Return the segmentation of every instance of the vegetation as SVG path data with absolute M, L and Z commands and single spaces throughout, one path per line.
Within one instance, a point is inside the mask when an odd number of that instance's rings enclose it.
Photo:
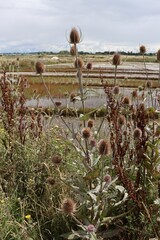
M 70 34 L 69 39 L 71 46 L 75 50 L 72 54 L 72 58 L 77 74 L 77 85 L 78 91 L 71 91 L 66 97 L 67 102 L 65 110 L 65 115 L 69 116 L 70 112 L 74 112 L 75 121 L 68 120 L 64 117 L 64 111 L 61 107 L 61 102 L 53 98 L 45 78 L 45 65 L 38 59 L 36 69 L 39 79 L 43 83 L 43 87 L 52 103 L 52 111 L 46 112 L 38 103 L 38 92 L 34 92 L 34 97 L 37 101 L 37 107 L 33 108 L 27 105 L 28 90 L 31 86 L 26 78 L 21 75 L 14 75 L 14 82 L 9 68 L 15 68 L 19 72 L 18 64 L 2 64 L 1 88 L 0 157 L 0 240 L 16 240 L 87 239 L 93 240 L 146 239 L 160 239 L 160 124 L 160 97 L 159 88 L 152 88 L 152 82 L 148 78 L 147 71 L 145 85 L 141 88 L 134 89 L 130 97 L 124 95 L 123 88 L 117 85 L 117 74 L 113 74 L 115 86 L 110 84 L 101 78 L 101 86 L 106 97 L 103 108 L 93 109 L 86 112 L 86 102 L 89 92 L 83 81 L 83 59 L 79 57 L 77 46 L 81 41 L 81 35 L 74 27 Z M 92 62 L 87 63 L 88 76 L 92 68 Z M 103 117 L 97 120 L 97 114 L 103 111 Z M 77 108 L 77 101 L 81 102 L 81 107 Z M 143 63 L 146 57 L 142 56 Z M 63 123 L 63 128 L 59 123 Z

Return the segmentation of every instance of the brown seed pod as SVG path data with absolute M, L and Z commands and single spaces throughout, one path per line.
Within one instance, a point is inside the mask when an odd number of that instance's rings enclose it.
M 76 101 L 75 97 L 78 96 L 74 93 L 71 93 L 70 96 L 70 102 L 75 102 Z
M 76 56 L 77 50 L 74 44 L 72 47 L 71 45 L 70 52 L 71 56 Z
M 59 155 L 54 155 L 53 154 L 52 159 L 53 164 L 58 165 L 62 162 L 62 157 Z
M 111 176 L 108 174 L 107 173 L 104 177 L 104 180 L 108 185 L 111 181 Z
M 77 58 L 74 63 L 75 67 L 75 68 L 80 69 L 82 68 L 84 64 L 82 59 L 81 58 Z
M 69 35 L 70 43 L 73 44 L 78 44 L 80 41 L 80 35 L 81 35 L 77 29 L 76 28 L 72 28 L 70 32 L 70 37 Z
M 35 69 L 36 67 L 36 71 L 38 74 L 42 74 L 45 70 L 45 67 L 43 63 L 38 61 L 37 63 L 36 61 Z
M 119 94 L 119 86 L 114 86 L 113 91 L 114 94 L 117 95 Z
M 157 61 L 160 61 L 160 48 L 157 53 Z
M 139 49 L 139 50 L 141 54 L 145 54 L 146 52 L 146 47 L 143 45 L 141 45 Z
M 62 203 L 62 209 L 63 213 L 65 213 L 67 215 L 72 215 L 76 210 L 76 203 L 70 198 L 66 198 L 68 199 L 64 199 Z
M 90 62 L 88 62 L 86 66 L 87 71 L 88 70 L 92 70 L 93 66 L 94 65 Z
M 95 122 L 91 119 L 89 119 L 87 123 L 87 126 L 90 128 L 92 128 L 94 123 Z
M 54 185 L 55 183 L 55 179 L 52 177 L 48 177 L 46 180 L 47 183 L 51 185 Z
M 98 144 L 98 148 L 100 156 L 101 155 L 105 155 L 109 154 L 109 143 L 103 139 L 102 138 Z
M 82 137 L 86 139 L 88 139 L 91 135 L 91 133 L 90 128 L 83 128 L 82 131 Z
M 151 88 L 152 86 L 152 82 L 151 81 L 147 81 L 146 84 L 146 85 L 147 88 Z
M 112 60 L 112 64 L 116 66 L 120 65 L 121 61 L 121 55 L 119 53 L 115 53 L 113 56 Z
M 118 118 L 118 126 L 120 126 L 120 127 L 126 123 L 126 119 L 124 115 L 120 115 Z
M 130 100 L 129 97 L 125 96 L 122 101 L 123 104 L 128 105 L 130 104 Z
M 133 90 L 132 95 L 133 98 L 137 98 L 138 96 L 137 90 Z
M 140 139 L 142 135 L 142 133 L 141 129 L 137 128 L 134 130 L 133 137 L 134 135 L 134 139 Z

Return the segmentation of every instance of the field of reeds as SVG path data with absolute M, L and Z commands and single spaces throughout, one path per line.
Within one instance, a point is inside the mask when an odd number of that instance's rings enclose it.
M 146 55 L 146 46 L 140 46 L 140 56 L 123 56 L 119 53 L 104 55 L 79 55 L 78 46 L 81 42 L 81 35 L 77 29 L 72 28 L 69 36 L 70 53 L 53 56 L 43 54 L 39 55 L 0 56 L 1 66 L 0 131 L 0 240 L 60 240 L 64 239 L 101 240 L 143 240 L 160 239 L 160 83 L 160 49 L 154 57 Z M 50 101 L 47 106 L 41 106 L 46 99 Z M 99 99 L 101 95 L 101 103 Z

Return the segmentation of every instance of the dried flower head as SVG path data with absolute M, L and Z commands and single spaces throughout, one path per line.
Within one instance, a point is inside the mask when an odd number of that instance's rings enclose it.
M 134 139 L 140 139 L 142 135 L 142 133 L 141 129 L 137 128 L 134 130 L 133 137 L 134 135 Z
M 89 119 L 87 123 L 87 126 L 90 128 L 92 128 L 94 124 L 94 121 L 91 119 Z
M 56 107 L 60 107 L 62 104 L 62 102 L 60 101 L 56 101 L 55 104 Z
M 77 100 L 75 99 L 77 95 L 73 92 L 73 93 L 70 94 L 70 102 L 75 102 Z
M 46 180 L 47 183 L 51 185 L 54 185 L 55 183 L 55 179 L 52 177 L 48 177 Z
M 160 61 L 160 48 L 157 53 L 157 61 Z
M 75 68 L 80 69 L 82 68 L 84 64 L 82 59 L 81 58 L 77 58 L 74 63 L 75 67 Z
M 74 213 L 76 210 L 76 203 L 70 198 L 66 198 L 68 199 L 64 199 L 62 203 L 62 210 L 66 215 L 70 215 Z
M 114 86 L 113 91 L 114 94 L 117 95 L 119 94 L 119 86 Z
M 91 135 L 91 133 L 90 128 L 86 127 L 88 128 L 83 128 L 82 131 L 82 137 L 86 139 L 88 139 Z
M 70 32 L 70 37 L 69 35 L 70 39 L 70 43 L 73 44 L 78 44 L 80 41 L 81 36 L 80 38 L 81 33 L 79 33 L 79 32 L 76 28 L 72 28 Z
M 119 53 L 115 53 L 113 56 L 112 60 L 112 64 L 116 66 L 120 65 L 121 61 L 121 55 Z
M 90 142 L 91 147 L 95 147 L 96 145 L 96 140 L 95 139 L 91 139 Z
M 108 184 L 110 184 L 111 180 L 111 176 L 108 174 L 107 173 L 104 177 L 104 181 Z
M 101 139 L 98 144 L 98 148 L 100 156 L 101 155 L 105 155 L 109 154 L 109 143 L 103 139 Z
M 76 56 L 77 50 L 75 45 L 74 45 L 70 48 L 70 52 L 71 56 Z
M 96 229 L 94 225 L 90 224 L 87 226 L 87 231 L 90 232 L 95 232 Z
M 128 105 L 130 104 L 130 100 L 128 96 L 125 96 L 122 101 L 123 104 Z
M 139 50 L 141 54 L 145 54 L 146 52 L 146 47 L 143 45 L 141 45 L 139 49 Z
M 137 98 L 138 96 L 137 90 L 133 90 L 132 95 L 133 98 Z
M 36 71 L 38 74 L 42 74 L 45 70 L 45 67 L 43 63 L 38 61 L 37 63 L 36 61 L 35 69 L 36 67 Z
M 62 162 L 62 157 L 59 155 L 54 155 L 53 154 L 52 159 L 53 164 L 58 165 Z
M 146 87 L 149 88 L 153 87 L 152 86 L 152 82 L 148 80 L 146 83 Z
M 126 120 L 125 116 L 124 115 L 120 115 L 118 118 L 118 126 L 120 126 L 120 127 L 125 124 Z
M 88 62 L 86 66 L 87 71 L 88 70 L 90 70 L 94 67 L 93 66 L 91 62 Z

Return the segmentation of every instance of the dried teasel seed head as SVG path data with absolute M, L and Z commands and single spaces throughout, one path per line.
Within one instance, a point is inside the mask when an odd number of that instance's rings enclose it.
M 122 101 L 122 103 L 126 105 L 130 105 L 130 101 L 129 97 L 125 96 Z
M 75 93 L 71 93 L 70 96 L 70 102 L 75 102 L 77 100 L 75 99 L 77 95 Z
M 75 28 L 72 28 L 70 32 L 70 36 L 69 37 L 71 45 L 72 44 L 78 44 L 80 41 L 80 35 L 79 31 Z
M 88 62 L 86 66 L 87 71 L 88 70 L 92 70 L 93 66 L 91 62 Z
M 54 185 L 55 183 L 55 179 L 52 177 L 48 177 L 46 180 L 47 183 L 51 185 Z
M 141 54 L 145 54 L 146 52 L 146 47 L 143 45 L 141 45 L 139 49 L 139 51 Z
M 115 53 L 113 56 L 112 60 L 112 64 L 116 66 L 120 65 L 121 61 L 121 55 L 119 53 Z
M 111 181 L 111 176 L 108 174 L 107 173 L 104 177 L 104 180 L 108 185 Z
M 119 94 L 119 86 L 114 86 L 113 91 L 114 94 L 117 95 Z
M 35 69 L 36 67 L 36 71 L 38 74 L 42 74 L 45 70 L 45 67 L 43 63 L 38 61 L 37 63 L 36 61 Z
M 120 127 L 126 123 L 126 119 L 124 115 L 120 115 L 118 118 L 118 124 Z
M 142 137 L 142 133 L 141 129 L 137 128 L 134 130 L 133 137 L 134 135 L 134 139 L 140 139 Z
M 55 104 L 56 107 L 60 107 L 62 104 L 62 102 L 60 101 L 56 101 Z
M 87 139 L 91 136 L 91 132 L 89 127 L 85 128 L 83 128 L 82 131 L 82 137 L 86 139 Z
M 137 90 L 133 90 L 132 95 L 133 98 L 137 98 L 138 96 Z
M 84 64 L 82 59 L 80 57 L 76 59 L 74 63 L 75 68 L 80 69 L 82 68 Z
M 76 46 L 74 44 L 72 47 L 71 45 L 70 52 L 71 56 L 76 56 L 77 52 Z
M 146 85 L 147 88 L 151 88 L 152 86 L 152 82 L 151 81 L 147 81 L 146 84 Z
M 157 61 L 160 61 L 160 48 L 157 52 Z
M 109 154 L 109 143 L 103 139 L 101 139 L 98 144 L 98 148 L 100 156 L 101 155 L 105 155 Z
M 56 165 L 59 165 L 62 161 L 62 157 L 59 155 L 53 155 L 51 161 L 52 159 L 52 163 Z
M 91 119 L 89 119 L 87 123 L 87 126 L 90 128 L 92 128 L 94 124 L 94 121 Z
M 72 215 L 76 210 L 76 203 L 70 198 L 66 198 L 68 199 L 64 199 L 62 203 L 62 210 L 64 214 L 68 215 Z

